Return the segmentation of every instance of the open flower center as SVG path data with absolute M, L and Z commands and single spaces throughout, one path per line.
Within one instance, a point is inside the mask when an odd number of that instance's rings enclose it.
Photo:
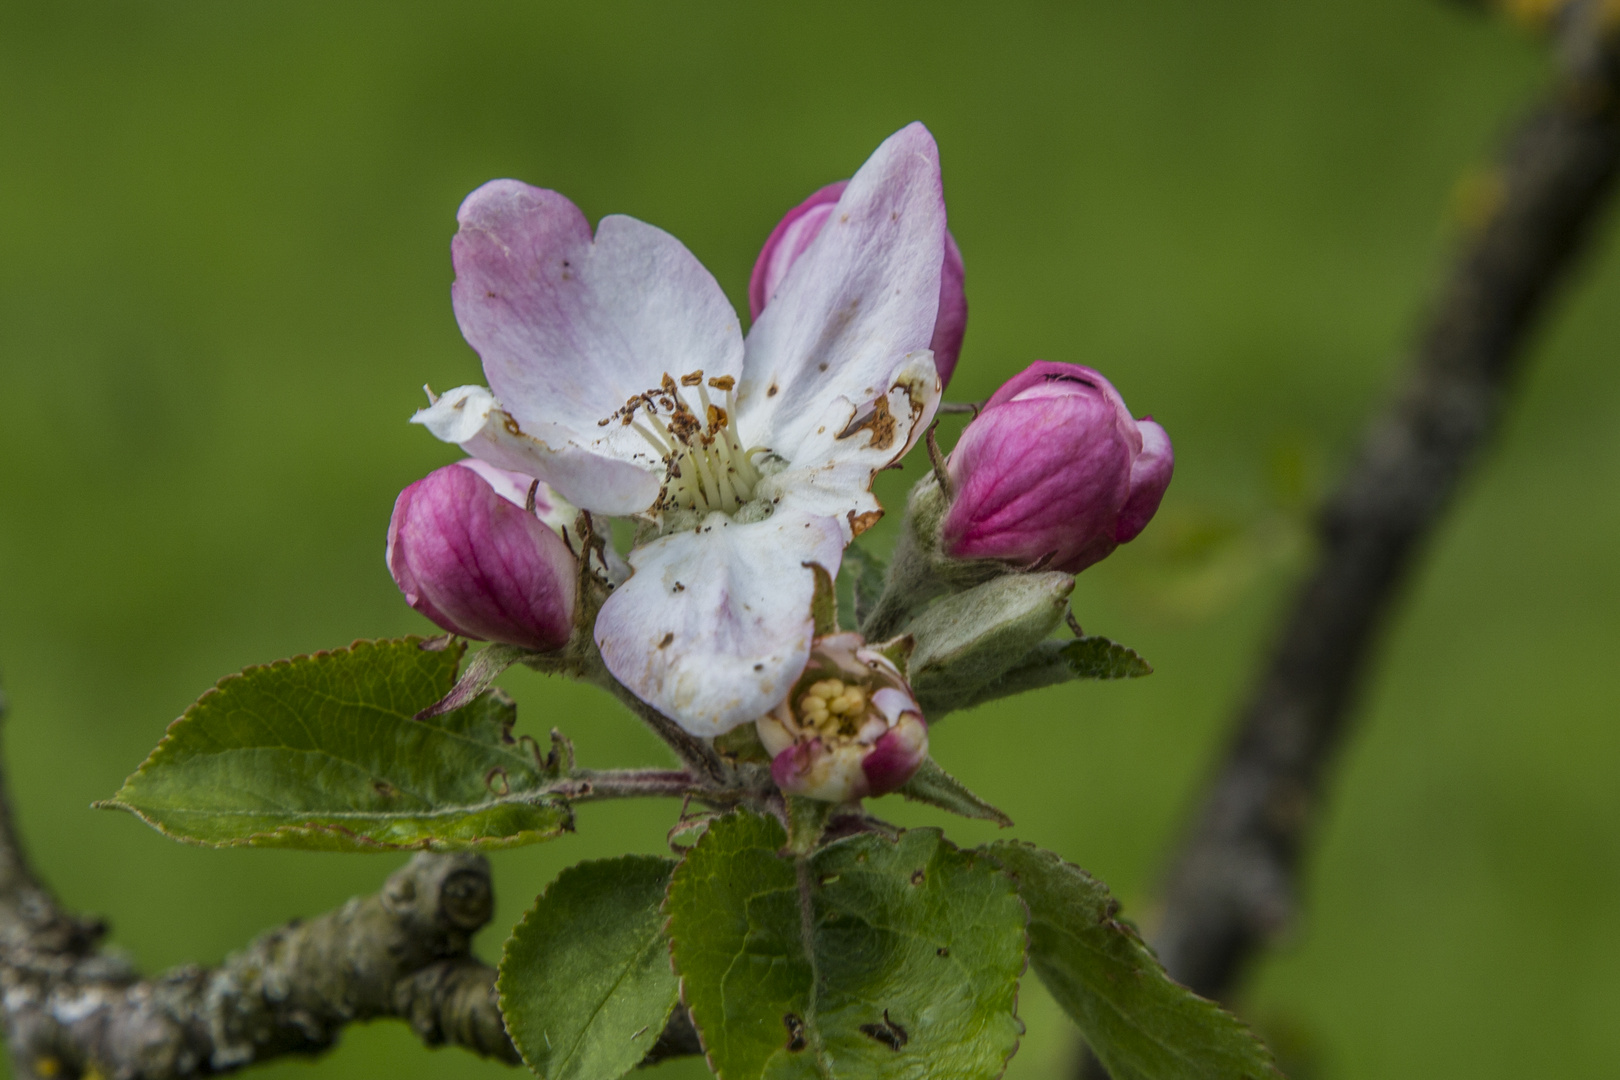
M 735 379 L 730 375 L 705 379 L 701 370 L 674 379 L 666 372 L 660 386 L 630 398 L 626 405 L 598 424 L 604 426 L 615 420 L 632 427 L 658 452 L 666 466 L 666 478 L 657 509 L 696 511 L 699 515 L 719 510 L 731 515 L 751 499 L 762 474 L 753 459 L 769 449 L 760 445 L 746 449 L 733 424 Z M 724 405 L 713 404 L 708 391 L 711 387 L 724 393 Z M 695 402 L 688 399 L 687 391 L 694 391 Z

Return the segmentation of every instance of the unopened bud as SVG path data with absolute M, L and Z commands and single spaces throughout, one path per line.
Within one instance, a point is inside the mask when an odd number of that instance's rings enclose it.
M 562 538 L 542 521 L 560 509 L 549 490 L 518 474 L 504 472 L 473 458 L 439 469 L 406 488 L 397 499 L 389 526 L 386 557 L 389 570 L 410 605 L 442 628 L 456 634 L 540 650 L 553 650 L 567 642 L 572 628 L 577 584 L 577 561 Z
M 990 559 L 1075 573 L 1095 563 L 1140 533 L 1157 509 L 1173 472 L 1173 456 L 1168 435 L 1150 418 L 1134 420 L 1114 387 L 1095 370 L 1082 366 L 1039 361 L 1003 385 L 967 427 L 952 452 L 946 469 L 955 493 L 940 529 L 941 552 L 954 559 Z
M 908 684 L 895 664 L 856 633 L 843 632 L 816 639 L 806 669 L 784 701 L 755 725 L 761 742 L 772 757 L 772 778 L 785 793 L 836 803 L 886 794 L 905 784 L 927 756 L 927 725 Z
M 774 228 L 757 259 L 749 284 L 750 317 L 757 320 L 795 262 L 817 236 L 828 219 L 849 181 L 839 181 L 822 188 L 788 213 Z M 951 234 L 946 232 L 939 305 L 930 346 L 942 387 L 949 382 L 960 354 L 967 320 L 964 265 L 960 249 Z

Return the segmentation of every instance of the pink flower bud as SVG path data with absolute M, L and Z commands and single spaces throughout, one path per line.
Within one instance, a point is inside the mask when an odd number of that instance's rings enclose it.
M 442 628 L 458 635 L 550 651 L 564 644 L 571 633 L 577 583 L 577 562 L 561 537 L 540 520 L 551 508 L 540 485 L 533 515 L 523 508 L 532 481 L 471 458 L 439 469 L 405 489 L 397 499 L 389 526 L 386 559 L 390 572 L 410 605 Z
M 756 723 L 757 734 L 772 758 L 772 777 L 783 792 L 836 803 L 890 793 L 905 784 L 927 756 L 927 725 L 908 684 L 893 663 L 879 651 L 867 647 L 860 634 L 846 631 L 817 639 L 805 670 L 784 702 Z
M 788 213 L 771 232 L 756 262 L 749 284 L 750 318 L 757 319 L 786 276 L 790 267 L 818 235 L 849 182 L 839 181 L 822 188 Z M 946 232 L 938 313 L 930 345 L 942 387 L 948 383 L 956 365 L 964 338 L 967 319 L 963 258 L 954 237 Z
M 994 559 L 1075 573 L 1095 563 L 1140 533 L 1157 509 L 1173 472 L 1173 454 L 1167 433 L 1151 419 L 1134 420 L 1114 387 L 1092 368 L 1040 360 L 1002 386 L 967 427 L 951 454 L 947 471 L 956 493 L 941 525 L 941 547 L 947 556 L 964 559 Z

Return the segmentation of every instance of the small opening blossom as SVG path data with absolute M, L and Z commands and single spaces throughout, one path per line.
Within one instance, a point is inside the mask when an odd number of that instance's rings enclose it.
M 397 499 L 388 532 L 386 559 L 389 571 L 411 605 L 443 629 L 467 637 L 517 645 L 534 650 L 553 650 L 565 644 L 572 628 L 578 574 L 576 558 L 547 520 L 569 519 L 571 509 L 537 481 L 471 459 L 441 468 L 406 488 Z
M 756 730 L 772 761 L 772 777 L 782 791 L 834 803 L 890 793 L 907 782 L 927 756 L 927 724 L 899 668 L 879 651 L 867 647 L 861 635 L 847 631 L 817 639 L 808 666 L 786 699 L 757 723 Z
M 752 319 L 757 319 L 775 294 L 794 262 L 805 252 L 824 226 L 848 185 L 848 181 L 839 181 L 821 188 L 787 214 L 772 231 L 759 255 L 751 275 L 748 294 Z M 947 230 L 937 318 L 929 345 L 942 386 L 948 385 L 959 357 L 965 333 L 968 310 L 965 292 L 965 270 L 961 251 L 954 237 Z
M 540 478 L 582 510 L 637 519 L 637 543 L 627 557 L 633 574 L 613 591 L 598 614 L 594 636 L 610 671 L 623 684 L 693 734 L 709 737 L 756 718 L 780 702 L 810 654 L 813 563 L 836 572 L 845 545 L 882 513 L 870 490 L 873 475 L 909 450 L 933 415 L 941 388 L 929 350 L 939 306 L 946 225 L 936 146 L 925 128 L 915 123 L 885 141 L 849 183 L 744 340 L 738 319 L 711 274 L 671 235 L 627 216 L 604 217 L 593 234 L 583 214 L 562 195 L 505 179 L 485 184 L 464 202 L 452 251 L 457 274 L 452 296 L 461 331 L 481 356 L 489 386 L 451 390 L 413 419 L 486 462 Z
M 1168 434 L 1150 418 L 1135 421 L 1115 388 L 1096 370 L 1078 365 L 1039 361 L 1000 387 L 966 429 L 949 457 L 948 474 L 956 492 L 941 527 L 941 547 L 951 558 L 995 559 L 1077 573 L 1139 534 L 1156 511 L 1172 476 L 1174 459 Z

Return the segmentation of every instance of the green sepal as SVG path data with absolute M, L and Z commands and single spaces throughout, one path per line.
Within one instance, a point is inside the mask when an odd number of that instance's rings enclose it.
M 904 629 L 917 641 L 909 669 L 910 681 L 926 716 L 951 710 L 956 703 L 1020 663 L 1062 621 L 1074 583 L 1072 575 L 1055 572 L 1004 575 L 964 591 L 939 599 L 913 619 Z
M 1153 673 L 1151 665 L 1135 651 L 1101 637 L 1088 637 L 1077 639 L 1040 641 L 1027 657 L 1000 677 L 964 695 L 947 700 L 921 701 L 931 722 L 948 712 L 971 709 L 987 702 L 1081 679 L 1105 680 L 1141 677 Z
M 1100 636 L 1087 636 L 1065 643 L 1057 653 L 1071 670 L 1075 678 L 1105 680 L 1142 677 L 1153 673 L 1153 668 L 1140 654 L 1127 647 Z
M 897 840 L 867 833 L 841 839 L 804 858 L 782 858 L 785 830 L 776 819 L 741 810 L 716 820 L 674 872 L 665 904 L 672 950 L 685 1001 L 702 1036 L 710 1064 L 723 1080 L 812 1077 L 863 1080 L 907 1076 L 965 1080 L 999 1076 L 1023 1032 L 1014 1007 L 1023 965 L 1027 913 L 1010 880 L 993 860 L 955 848 L 933 829 L 905 831 Z
M 1237 1018 L 1172 980 L 1132 925 L 1118 918 L 1118 905 L 1101 882 L 1050 852 L 1017 842 L 998 842 L 981 849 L 1015 876 L 1019 892 L 1030 911 L 1029 948 L 1031 966 L 1075 1023 L 1114 1080 L 1282 1080 L 1269 1051 Z
M 823 834 L 837 804 L 796 795 L 787 795 L 785 799 L 789 825 L 787 851 L 796 855 L 808 854 L 815 849 Z
M 670 967 L 661 907 L 675 861 L 651 856 L 625 856 L 615 859 L 582 863 L 563 871 L 526 914 L 504 946 L 497 985 L 505 1026 L 530 1069 L 547 1080 L 615 1080 L 635 1067 L 659 1038 L 678 999 L 678 982 Z
M 1003 827 L 1010 827 L 1014 823 L 1005 813 L 976 795 L 929 756 L 910 779 L 898 792 L 907 800 L 925 803 L 968 818 L 992 821 Z
M 287 847 L 334 851 L 444 850 L 507 847 L 547 840 L 573 828 L 568 804 L 546 792 L 562 766 L 557 754 L 543 755 L 532 737 L 513 738 L 515 707 L 501 693 L 488 691 L 460 709 L 420 721 L 413 716 L 444 697 L 454 684 L 464 644 L 413 638 L 371 642 L 247 669 L 220 682 L 174 722 L 154 752 L 112 798 L 96 805 L 131 812 L 169 837 L 204 845 Z
M 713 738 L 713 747 L 723 758 L 735 763 L 769 764 L 771 757 L 758 737 L 755 723 L 745 723 Z
M 836 582 L 838 607 L 841 627 L 846 630 L 857 630 L 865 618 L 876 606 L 883 590 L 885 567 L 882 561 L 867 551 L 857 540 L 851 543 L 845 550 Z
M 837 592 L 832 577 L 827 569 L 818 563 L 807 563 L 814 576 L 814 589 L 811 606 L 814 634 L 819 637 L 839 632 Z

